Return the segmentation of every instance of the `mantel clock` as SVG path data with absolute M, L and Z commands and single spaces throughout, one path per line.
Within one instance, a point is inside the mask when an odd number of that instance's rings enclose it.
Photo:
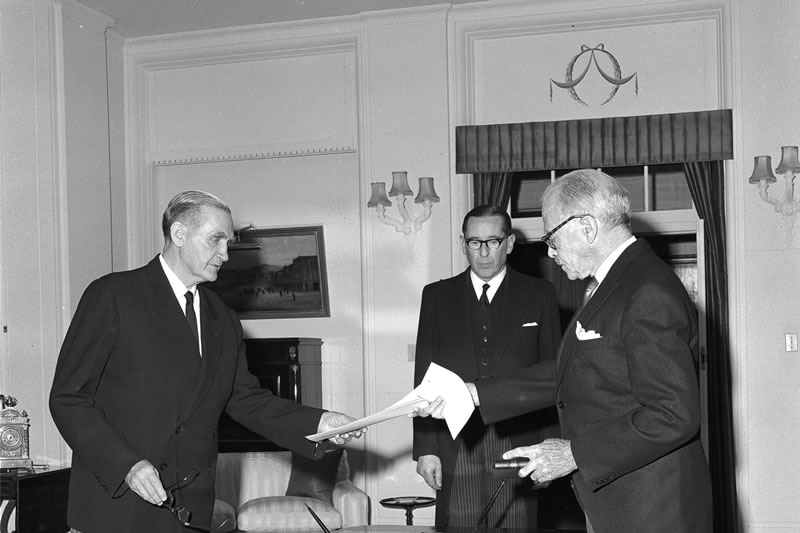
M 14 397 L 0 395 L 0 452 L 0 469 L 23 468 L 32 468 L 32 461 L 29 456 L 29 420 L 26 411 L 21 412 L 12 408 L 18 403 Z

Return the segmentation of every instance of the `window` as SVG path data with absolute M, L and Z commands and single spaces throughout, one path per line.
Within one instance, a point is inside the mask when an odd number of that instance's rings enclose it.
M 692 209 L 692 203 L 682 164 L 671 164 L 607 168 L 603 170 L 617 179 L 629 192 L 633 213 L 640 213 Z M 551 181 L 571 170 L 537 171 L 516 173 L 511 193 L 511 215 L 513 219 L 541 217 L 541 196 Z

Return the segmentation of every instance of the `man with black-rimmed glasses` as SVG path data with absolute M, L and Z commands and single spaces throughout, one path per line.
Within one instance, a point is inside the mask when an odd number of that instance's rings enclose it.
M 518 273 L 507 265 L 507 255 L 513 251 L 515 239 L 507 212 L 493 205 L 479 205 L 466 214 L 462 225 L 461 246 L 470 267 L 456 276 L 427 285 L 423 291 L 416 346 L 415 385 L 419 384 L 430 363 L 434 362 L 458 374 L 464 381 L 471 382 L 492 376 L 513 374 L 520 368 L 554 357 L 560 335 L 559 316 L 555 288 L 548 282 Z M 541 412 L 484 427 L 478 415 L 474 415 L 454 441 L 442 420 L 415 418 L 413 456 L 417 463 L 417 473 L 437 492 L 436 525 L 440 527 L 473 527 L 500 482 L 493 477 L 493 465 L 505 450 L 557 434 L 553 421 Z M 526 479 L 505 485 L 486 520 L 489 527 L 516 528 L 535 528 L 537 517 L 536 488 Z

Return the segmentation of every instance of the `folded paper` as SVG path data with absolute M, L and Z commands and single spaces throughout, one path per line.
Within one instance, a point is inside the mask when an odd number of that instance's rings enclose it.
M 435 363 L 431 363 L 428 368 L 420 384 L 408 394 L 390 406 L 378 412 L 334 429 L 306 436 L 310 441 L 319 442 L 346 433 L 358 430 L 384 421 L 411 414 L 416 407 L 423 408 L 438 397 L 442 397 L 446 403 L 442 415 L 454 440 L 468 420 L 474 410 L 474 405 L 471 394 L 462 379 L 456 374 Z

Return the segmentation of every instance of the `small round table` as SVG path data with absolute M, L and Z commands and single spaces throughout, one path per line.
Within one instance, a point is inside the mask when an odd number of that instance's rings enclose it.
M 388 508 L 398 508 L 405 509 L 406 517 L 406 525 L 409 526 L 413 525 L 413 509 L 432 506 L 436 503 L 436 499 L 433 497 L 415 496 L 402 496 L 400 497 L 391 497 L 380 500 L 381 505 Z

